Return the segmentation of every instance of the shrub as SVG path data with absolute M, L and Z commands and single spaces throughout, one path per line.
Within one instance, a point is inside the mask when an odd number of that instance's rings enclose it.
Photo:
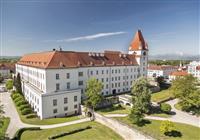
M 161 105 L 161 110 L 164 112 L 169 113 L 171 110 L 171 106 L 169 104 L 163 103 Z
M 21 111 L 26 108 L 30 108 L 30 105 L 29 104 L 25 104 L 23 105 L 22 105 L 19 107 L 20 111 Z
M 164 121 L 162 121 L 161 124 L 160 128 L 160 132 L 166 135 L 168 133 L 172 132 L 175 128 L 173 122 L 166 120 Z
M 18 93 L 12 93 L 11 95 L 12 99 L 16 99 L 17 98 L 22 96 Z
M 19 106 L 27 104 L 27 101 L 23 100 L 21 101 L 16 102 L 16 104 L 19 108 Z
M 24 100 L 23 96 L 19 95 L 14 95 L 16 96 L 13 100 L 16 102 L 20 100 Z
M 22 110 L 21 113 L 22 115 L 26 115 L 32 112 L 33 111 L 29 108 L 26 108 Z
M 28 114 L 26 117 L 27 119 L 32 118 L 36 118 L 38 116 L 35 114 Z
M 11 140 L 20 140 L 21 138 L 22 133 L 27 130 L 31 130 L 29 131 L 34 130 L 41 130 L 40 127 L 30 127 L 28 128 L 22 128 L 18 130 L 15 134 L 13 139 Z
M 9 91 L 10 90 L 13 88 L 13 80 L 8 80 L 6 83 L 6 87 Z

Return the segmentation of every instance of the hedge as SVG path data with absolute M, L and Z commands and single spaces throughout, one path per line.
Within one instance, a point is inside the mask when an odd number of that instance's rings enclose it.
M 16 102 L 16 104 L 18 107 L 22 105 L 28 104 L 28 102 L 24 100 Z
M 33 111 L 29 108 L 26 108 L 22 110 L 21 113 L 22 115 L 26 115 L 32 112 Z
M 20 106 L 19 109 L 21 111 L 26 108 L 30 108 L 30 105 L 28 104 L 24 104 Z
M 27 119 L 32 118 L 36 118 L 38 116 L 35 114 L 28 114 L 26 117 Z
M 19 97 L 21 97 L 23 96 L 17 93 L 15 93 L 11 95 L 12 99 L 15 99 Z
M 65 136 L 79 132 L 83 131 L 87 129 L 91 129 L 92 127 L 91 126 L 87 126 L 87 127 L 77 129 L 67 132 L 59 134 L 52 136 L 51 136 L 47 139 L 51 140 L 59 138 Z
M 31 130 L 29 131 L 34 130 L 41 130 L 40 127 L 29 127 L 27 128 L 22 128 L 18 130 L 15 134 L 13 139 L 11 140 L 20 140 L 21 138 L 22 133 L 27 130 Z

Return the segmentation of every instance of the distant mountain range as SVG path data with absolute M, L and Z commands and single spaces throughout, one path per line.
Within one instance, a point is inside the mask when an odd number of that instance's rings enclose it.
M 151 60 L 191 60 L 195 61 L 200 60 L 200 55 L 184 55 L 170 54 L 164 54 L 160 55 L 150 55 L 149 58 Z

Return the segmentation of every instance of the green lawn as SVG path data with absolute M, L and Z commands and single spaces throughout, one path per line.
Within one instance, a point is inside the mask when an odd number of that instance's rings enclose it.
M 48 137 L 53 135 L 58 134 L 72 130 L 88 126 L 90 126 L 93 128 L 79 132 L 56 139 L 59 140 L 122 140 L 122 139 L 119 135 L 114 132 L 109 128 L 96 122 L 86 122 L 84 123 L 76 124 L 68 126 L 56 128 L 51 129 L 39 130 L 35 131 L 31 131 L 29 130 L 22 133 L 21 140 L 48 140 Z
M 9 124 L 10 120 L 10 118 L 3 118 L 3 123 L 1 127 L 0 125 L 0 134 L 1 136 L 5 136 L 7 128 Z
M 56 118 L 52 118 L 40 120 L 38 117 L 34 118 L 26 118 L 26 115 L 22 115 L 20 112 L 19 108 L 15 105 L 15 106 L 19 115 L 20 118 L 22 122 L 29 124 L 40 125 L 46 125 L 55 124 L 67 122 L 77 120 L 85 117 L 82 116 L 73 116 L 58 118 L 60 117 Z M 12 102 L 15 104 L 14 101 Z
M 131 108 L 127 106 L 123 106 L 123 104 L 121 107 L 117 105 L 113 105 L 112 107 L 109 107 L 97 110 L 96 112 L 97 112 L 103 115 L 108 114 L 129 114 L 130 112 L 130 110 Z
M 127 118 L 129 117 L 125 117 L 121 118 L 113 118 L 121 122 L 127 124 L 132 127 L 144 133 L 145 134 L 149 135 L 155 138 L 155 139 L 162 140 L 200 140 L 200 128 L 189 125 L 178 123 L 174 123 L 177 131 L 181 132 L 181 135 L 183 136 L 177 137 L 172 137 L 166 136 L 161 133 L 160 132 L 159 128 L 161 123 L 161 121 L 157 120 L 150 120 L 150 123 L 145 125 L 141 127 L 139 127 L 131 123 L 131 121 Z
M 174 97 L 168 88 L 167 90 L 163 90 L 159 92 L 155 93 L 154 92 L 151 96 L 151 100 L 154 102 L 161 102 L 170 98 L 174 98 Z

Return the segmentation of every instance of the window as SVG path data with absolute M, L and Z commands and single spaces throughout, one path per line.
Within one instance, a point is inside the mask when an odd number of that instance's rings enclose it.
M 104 74 L 104 70 L 102 70 L 102 74 Z
M 104 82 L 104 78 L 102 78 L 102 82 Z
M 53 99 L 53 106 L 56 106 L 57 104 L 57 99 Z
M 67 82 L 67 89 L 70 89 L 70 82 Z
M 83 85 L 83 81 L 79 81 L 78 85 L 79 83 L 79 86 L 81 86 Z
M 108 78 L 106 78 L 107 83 L 108 82 Z
M 117 69 L 116 68 L 115 73 L 117 73 Z
M 54 114 L 57 113 L 57 109 L 54 109 L 53 112 Z
M 93 75 L 93 71 L 90 71 L 90 74 Z
M 77 105 L 74 105 L 75 110 L 77 107 Z
M 59 74 L 56 74 L 56 80 L 60 79 L 59 78 Z
M 67 111 L 68 109 L 68 107 L 64 107 L 64 111 Z
M 98 75 L 98 69 L 96 72 L 96 75 Z
M 112 70 L 112 73 L 114 73 L 114 70 Z
M 66 76 L 67 79 L 70 79 L 70 73 L 67 73 Z
M 56 85 L 56 90 L 60 90 L 60 84 L 58 82 Z
M 68 98 L 66 98 L 68 97 L 64 98 L 64 104 L 68 103 Z
M 74 96 L 74 102 L 78 101 L 77 100 L 77 96 Z
M 78 74 L 80 78 L 81 77 L 83 76 L 83 72 L 79 72 Z

